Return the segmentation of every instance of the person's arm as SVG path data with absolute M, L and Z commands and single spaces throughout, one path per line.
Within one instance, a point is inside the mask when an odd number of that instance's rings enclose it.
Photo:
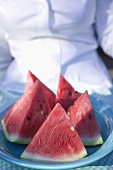
M 112 57 L 113 59 L 113 0 L 97 0 L 97 4 L 96 17 L 96 30 L 98 38 L 99 44 L 100 46 L 107 55 Z
M 4 33 L 4 29 L 3 31 L 2 26 L 0 22 L 0 83 L 1 85 L 4 79 L 5 79 L 6 71 L 9 65 L 12 60 L 12 57 L 11 57 L 8 45 L 5 39 Z

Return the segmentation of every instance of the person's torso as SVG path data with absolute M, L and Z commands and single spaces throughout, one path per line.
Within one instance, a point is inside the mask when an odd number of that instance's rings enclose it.
M 87 33 L 93 34 L 92 33 L 91 28 L 95 21 L 96 0 L 42 0 L 14 0 L 16 1 L 10 0 L 11 1 L 5 0 L 0 0 L 0 13 L 3 19 L 3 23 L 6 30 L 11 39 L 17 39 L 21 40 L 34 39 L 41 36 L 46 36 L 63 38 L 77 40 L 77 39 L 82 41 L 82 37 L 83 37 L 84 41 L 88 41 L 88 39 L 85 40 L 85 35 L 87 39 Z
M 79 55 L 84 57 L 80 59 L 85 61 L 84 54 L 86 57 L 88 63 L 88 56 L 90 61 L 91 56 L 90 52 L 94 52 L 94 56 L 97 57 L 96 50 L 98 45 L 96 40 L 94 26 L 95 22 L 96 6 L 96 0 L 34 0 L 0 0 L 0 13 L 3 25 L 6 31 L 6 36 L 9 43 L 11 53 L 15 60 L 9 68 L 6 82 L 13 81 L 20 81 L 25 82 L 26 78 L 27 70 L 29 69 L 35 73 L 37 77 L 41 79 L 45 83 L 52 87 L 57 84 L 59 74 L 63 69 L 64 75 L 68 75 L 73 82 L 75 81 L 71 75 L 75 72 L 73 68 L 72 72 L 70 65 L 74 68 L 74 63 L 76 64 L 76 59 Z M 64 67 L 69 71 L 64 71 Z M 10 74 L 12 69 L 14 71 Z M 21 73 L 21 75 L 18 74 Z

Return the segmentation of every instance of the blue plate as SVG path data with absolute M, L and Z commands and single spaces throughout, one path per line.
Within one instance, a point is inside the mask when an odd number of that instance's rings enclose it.
M 18 165 L 22 167 L 25 167 L 35 169 L 39 169 L 52 170 L 57 169 L 55 170 L 62 169 L 68 169 L 80 167 L 88 165 L 97 161 L 104 157 L 112 151 L 113 151 L 113 111 L 111 107 L 100 100 L 91 96 L 91 100 L 95 113 L 99 126 L 104 142 L 104 144 L 102 145 L 97 146 L 93 147 L 86 147 L 88 154 L 88 156 L 80 160 L 75 161 L 71 162 L 61 162 L 41 161 L 32 161 L 24 160 L 20 158 L 21 153 L 23 152 L 26 146 L 27 145 L 21 145 L 12 143 L 6 140 L 1 125 L 0 126 L 0 158 L 16 165 Z M 3 108 L 0 112 L 0 122 L 8 110 L 14 103 L 16 101 L 12 101 Z

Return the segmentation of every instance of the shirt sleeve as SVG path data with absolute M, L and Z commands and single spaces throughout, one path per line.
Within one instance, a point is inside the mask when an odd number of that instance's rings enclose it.
M 97 4 L 96 19 L 96 30 L 97 34 L 100 47 L 102 48 L 105 53 L 113 58 L 113 0 L 97 0 Z
M 11 57 L 8 44 L 5 38 L 4 30 L 0 21 L 0 83 L 1 85 L 4 79 L 5 79 L 6 71 L 8 67 L 12 60 L 12 57 Z

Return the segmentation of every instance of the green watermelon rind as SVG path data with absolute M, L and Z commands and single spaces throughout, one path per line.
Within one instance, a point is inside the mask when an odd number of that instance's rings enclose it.
M 82 143 L 83 141 L 84 146 L 93 146 L 100 145 L 104 143 L 102 138 L 99 134 L 98 136 L 95 136 L 91 138 L 92 137 L 87 138 L 89 137 L 81 137 Z
M 41 161 L 39 160 L 43 161 L 41 160 L 51 161 L 55 161 L 64 162 L 62 161 L 68 162 L 82 159 L 88 155 L 86 151 L 87 150 L 83 150 L 82 152 L 81 150 L 81 153 L 75 155 L 74 153 L 73 155 L 69 154 L 68 156 L 62 156 L 62 155 L 58 158 L 51 158 L 44 156 L 38 155 L 40 154 L 35 154 L 29 153 L 26 151 L 23 152 L 20 157 L 23 159 L 27 159 L 33 161 L 37 161 L 37 160 Z
M 8 141 L 13 142 L 19 144 L 29 144 L 31 140 L 31 138 L 28 138 L 26 139 L 14 134 L 12 135 L 10 135 L 7 131 L 4 123 L 4 119 L 2 119 L 1 122 L 2 128 L 5 136 Z

